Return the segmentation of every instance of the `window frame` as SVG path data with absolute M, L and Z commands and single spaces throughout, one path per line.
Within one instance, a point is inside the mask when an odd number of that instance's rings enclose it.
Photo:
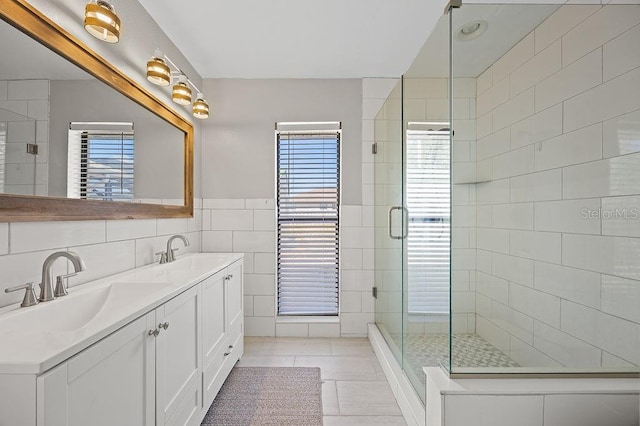
M 122 203 L 132 203 L 136 201 L 134 192 L 135 178 L 135 131 L 133 122 L 71 122 L 69 125 L 67 145 L 68 149 L 67 160 L 67 197 L 75 199 L 103 201 L 112 201 Z M 92 136 L 120 136 L 121 160 L 123 159 L 122 150 L 125 140 L 131 140 L 130 149 L 132 158 L 130 167 L 125 167 L 124 162 L 120 161 L 119 167 L 122 172 L 130 169 L 131 191 L 130 197 L 98 197 L 88 196 L 92 186 L 88 181 L 91 140 L 111 140 Z
M 341 256 L 342 246 L 341 241 L 342 227 L 341 223 L 342 207 L 342 148 L 343 144 L 342 123 L 337 121 L 334 122 L 276 122 L 274 136 L 274 205 L 274 223 L 275 227 L 274 250 L 274 314 L 276 323 L 339 323 L 341 311 L 341 281 L 342 277 Z M 278 226 L 279 202 L 279 137 L 280 133 L 299 134 L 307 133 L 311 134 L 330 133 L 338 133 L 337 152 L 338 156 L 337 169 L 337 201 L 338 205 L 337 212 L 337 248 L 336 257 L 337 279 L 336 291 L 337 303 L 336 312 L 331 314 L 281 314 L 279 307 L 279 274 L 278 270 L 279 264 L 279 231 Z

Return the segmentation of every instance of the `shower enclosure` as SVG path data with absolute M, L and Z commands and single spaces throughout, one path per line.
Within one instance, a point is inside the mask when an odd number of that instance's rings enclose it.
M 375 242 L 376 324 L 402 369 L 424 403 L 424 366 L 442 366 L 452 374 L 638 374 L 640 362 L 640 96 L 640 5 L 480 4 L 465 4 L 443 15 L 411 66 L 386 99 L 375 120 Z

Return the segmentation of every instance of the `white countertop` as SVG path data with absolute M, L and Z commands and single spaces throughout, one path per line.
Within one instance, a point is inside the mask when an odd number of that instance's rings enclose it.
M 182 256 L 172 263 L 160 265 L 154 264 L 99 279 L 70 289 L 68 296 L 26 308 L 20 308 L 16 305 L 0 310 L 0 374 L 40 374 L 60 363 L 137 318 L 147 313 L 211 275 L 241 259 L 244 254 L 222 253 L 196 253 Z

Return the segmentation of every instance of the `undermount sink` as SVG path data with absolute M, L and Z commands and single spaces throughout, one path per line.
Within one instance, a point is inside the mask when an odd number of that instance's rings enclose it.
M 36 332 L 69 331 L 80 328 L 88 323 L 102 310 L 111 290 L 111 286 L 93 289 L 76 295 L 63 297 L 28 308 L 17 310 L 15 314 L 0 320 L 0 329 L 9 330 L 13 333 L 23 333 L 30 334 Z
M 74 294 L 72 289 L 69 296 L 61 297 L 49 302 L 42 303 L 30 308 L 17 310 L 14 314 L 0 320 L 0 329 L 9 330 L 13 333 L 26 333 L 24 334 L 67 332 L 74 331 L 86 326 L 103 313 L 110 315 L 116 310 L 122 309 L 138 302 L 145 302 L 150 298 L 155 297 L 156 292 L 172 284 L 167 282 L 116 282 L 105 286 L 87 290 Z
M 150 298 L 155 298 L 157 292 L 173 284 L 169 282 L 117 282 L 109 285 L 110 291 L 104 305 L 103 310 L 109 309 L 110 311 L 123 308 L 139 302 L 145 302 Z

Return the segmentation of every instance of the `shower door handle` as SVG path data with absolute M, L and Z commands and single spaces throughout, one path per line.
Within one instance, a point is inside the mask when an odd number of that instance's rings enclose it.
M 403 230 L 402 239 L 406 239 L 408 235 L 409 231 L 409 225 L 408 227 L 409 219 L 409 213 L 407 208 L 403 206 L 402 205 L 403 217 Z
M 408 210 L 403 206 L 392 206 L 388 212 L 388 227 L 389 237 L 392 239 L 401 240 L 406 238 L 408 234 Z M 403 225 L 402 234 L 398 235 L 394 235 L 393 232 L 392 219 L 392 215 L 394 210 L 401 210 L 403 213 Z

